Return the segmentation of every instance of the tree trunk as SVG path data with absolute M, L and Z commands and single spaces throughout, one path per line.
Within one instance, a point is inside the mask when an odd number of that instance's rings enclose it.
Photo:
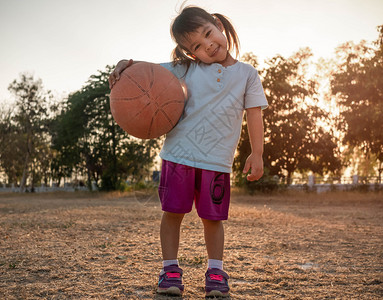
M 22 179 L 20 184 L 20 188 L 19 192 L 21 193 L 25 192 L 25 188 L 26 184 L 28 169 L 29 161 L 29 157 L 30 155 L 28 150 L 26 154 L 25 161 L 23 171 Z
M 291 185 L 292 181 L 292 172 L 288 171 L 287 180 L 287 185 Z
M 113 188 L 116 189 L 118 188 L 117 181 L 118 183 L 117 174 L 117 157 L 116 150 L 117 146 L 116 137 L 115 126 L 113 126 L 112 129 L 112 169 L 113 174 L 112 175 L 112 180 Z
M 28 171 L 29 163 L 32 147 L 30 130 L 28 130 L 27 139 L 27 148 L 24 166 L 23 170 L 23 174 L 22 179 L 20 185 L 20 193 L 25 192 L 26 183 L 28 175 Z
M 32 164 L 32 170 L 31 175 L 32 173 L 31 182 L 31 188 L 30 192 L 34 193 L 35 191 L 35 177 L 36 179 L 35 167 L 33 163 Z

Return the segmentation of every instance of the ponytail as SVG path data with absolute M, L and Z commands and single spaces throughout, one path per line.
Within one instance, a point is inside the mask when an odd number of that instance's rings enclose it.
M 192 61 L 193 61 L 197 60 L 190 55 L 187 55 L 187 52 L 178 45 L 177 48 L 176 46 L 172 52 L 171 58 L 172 56 L 173 65 L 181 64 L 182 65 L 186 65 L 188 70 Z

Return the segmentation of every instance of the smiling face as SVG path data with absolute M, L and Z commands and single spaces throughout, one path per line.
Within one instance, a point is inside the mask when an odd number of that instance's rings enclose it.
M 224 63 L 230 56 L 228 52 L 228 46 L 226 37 L 223 33 L 223 26 L 221 22 L 217 22 L 217 26 L 207 21 L 205 24 L 201 26 L 195 31 L 188 33 L 183 42 L 183 47 L 187 49 L 190 54 L 194 56 L 204 63 L 208 64 L 215 63 Z

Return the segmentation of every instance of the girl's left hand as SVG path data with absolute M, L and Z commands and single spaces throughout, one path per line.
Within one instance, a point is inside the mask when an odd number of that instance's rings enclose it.
M 122 60 L 118 62 L 115 68 L 112 72 L 109 77 L 109 88 L 112 89 L 112 88 L 116 82 L 120 79 L 120 75 L 122 72 L 122 71 L 133 64 L 133 60 L 131 59 L 129 60 Z
M 250 154 L 246 161 L 243 171 L 244 174 L 248 173 L 248 172 L 251 168 L 251 173 L 247 175 L 247 180 L 249 181 L 253 181 L 258 180 L 262 177 L 263 173 L 263 160 L 261 155 L 257 155 L 253 153 L 251 154 Z

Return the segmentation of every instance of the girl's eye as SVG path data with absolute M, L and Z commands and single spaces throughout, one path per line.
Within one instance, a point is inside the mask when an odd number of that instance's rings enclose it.
M 197 45 L 196 47 L 195 45 L 194 51 L 198 50 L 198 49 L 200 46 L 201 45 Z
M 208 37 L 210 35 L 211 31 L 211 30 L 206 33 L 206 37 Z

